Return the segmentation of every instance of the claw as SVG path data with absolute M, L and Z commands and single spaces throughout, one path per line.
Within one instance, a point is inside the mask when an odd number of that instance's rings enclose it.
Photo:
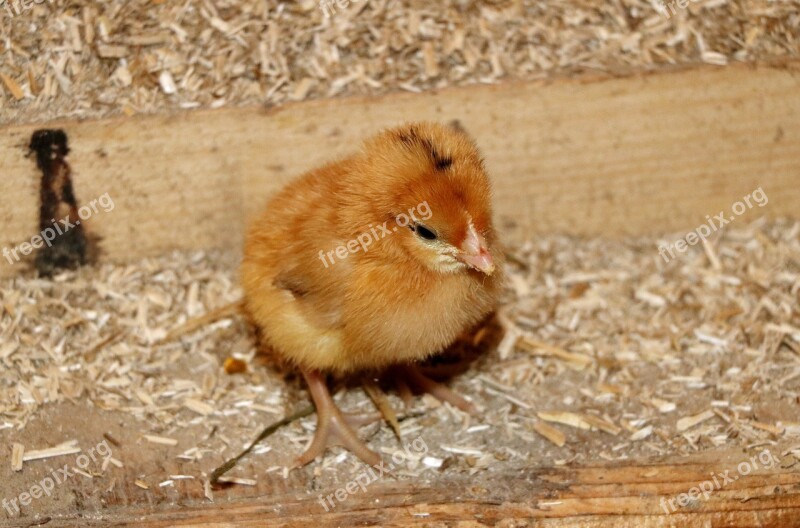
M 307 464 L 323 453 L 328 447 L 338 445 L 343 446 L 369 465 L 379 465 L 382 458 L 376 453 L 368 448 L 364 442 L 358 438 L 354 428 L 371 423 L 380 419 L 380 415 L 376 413 L 366 416 L 362 416 L 342 413 L 338 408 L 332 398 L 323 377 L 317 371 L 302 371 L 317 410 L 317 426 L 313 441 L 306 451 L 297 459 L 294 467 L 300 467 Z
M 380 412 L 380 413 L 393 430 L 398 440 L 402 441 L 402 436 L 398 419 L 395 411 L 386 395 L 374 380 L 368 378 L 364 380 L 364 390 L 371 399 Z
M 477 409 L 471 402 L 450 389 L 446 386 L 431 379 L 420 372 L 415 366 L 406 365 L 399 368 L 401 373 L 410 384 L 422 391 L 430 394 L 443 402 L 447 402 L 467 413 L 473 415 L 477 415 Z

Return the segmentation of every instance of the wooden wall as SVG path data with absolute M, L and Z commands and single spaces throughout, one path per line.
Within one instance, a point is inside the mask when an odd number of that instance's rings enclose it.
M 400 93 L 378 98 L 355 98 L 293 103 L 277 109 L 244 108 L 80 122 L 68 121 L 45 125 L 64 128 L 70 136 L 76 192 L 83 203 L 108 193 L 115 203 L 114 211 L 93 216 L 89 228 L 103 237 L 105 259 L 124 260 L 180 248 L 240 248 L 245 221 L 275 189 L 308 168 L 357 149 L 362 139 L 380 128 L 409 120 L 459 120 L 481 145 L 494 180 L 499 226 L 509 241 L 544 232 L 615 236 L 691 229 L 761 186 L 770 202 L 743 215 L 741 223 L 763 215 L 799 215 L 800 200 L 800 62 L 767 65 L 701 66 L 654 73 L 472 86 L 421 94 Z M 25 124 L 5 128 L 0 135 L 0 248 L 14 246 L 36 235 L 39 175 L 26 149 L 32 131 L 43 126 Z M 0 275 L 9 275 L 23 268 L 0 259 Z

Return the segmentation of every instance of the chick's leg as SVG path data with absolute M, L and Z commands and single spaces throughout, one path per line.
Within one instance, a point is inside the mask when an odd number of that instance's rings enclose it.
M 319 372 L 312 370 L 304 370 L 303 374 L 306 381 L 317 411 L 317 426 L 314 438 L 309 448 L 295 461 L 298 467 L 307 464 L 324 452 L 326 448 L 332 445 L 341 445 L 353 453 L 366 463 L 372 465 L 380 465 L 381 459 L 379 455 L 367 447 L 363 441 L 359 439 L 353 427 L 370 422 L 355 417 L 343 414 L 338 408 L 332 398 L 324 378 Z
M 472 403 L 443 384 L 437 382 L 424 375 L 416 366 L 410 365 L 400 366 L 400 374 L 409 384 L 421 391 L 430 394 L 442 402 L 447 402 L 467 413 L 472 414 L 476 414 L 476 409 Z

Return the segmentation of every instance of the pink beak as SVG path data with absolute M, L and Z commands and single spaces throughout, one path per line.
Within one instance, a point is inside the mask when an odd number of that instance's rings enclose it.
M 457 258 L 469 266 L 489 276 L 495 271 L 495 265 L 487 244 L 484 238 L 470 225 L 466 238 L 461 247 L 461 252 Z

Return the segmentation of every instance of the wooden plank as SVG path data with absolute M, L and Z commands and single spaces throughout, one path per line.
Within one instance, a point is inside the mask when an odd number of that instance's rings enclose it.
M 769 198 L 768 206 L 748 212 L 740 222 L 760 216 L 796 215 L 800 205 L 800 62 L 775 65 L 705 67 L 616 78 L 588 78 L 456 88 L 425 94 L 396 94 L 379 98 L 358 98 L 290 104 L 273 110 L 247 108 L 81 122 L 50 123 L 69 132 L 76 191 L 83 203 L 109 192 L 116 205 L 112 213 L 94 215 L 88 222 L 90 229 L 102 236 L 105 259 L 122 260 L 178 249 L 223 247 L 235 250 L 240 246 L 246 218 L 259 209 L 268 195 L 294 176 L 326 160 L 354 151 L 364 137 L 383 127 L 407 120 L 460 120 L 480 143 L 494 179 L 498 220 L 508 241 L 552 231 L 585 235 L 639 234 L 691 229 L 761 186 Z M 22 125 L 6 128 L 0 136 L 0 248 L 16 246 L 36 234 L 39 176 L 25 149 L 31 133 L 40 126 Z M 22 268 L 1 260 L 0 275 L 8 275 Z
M 533 467 L 506 474 L 481 473 L 474 477 L 444 477 L 433 482 L 397 481 L 387 477 L 347 495 L 346 499 L 325 510 L 319 498 L 336 490 L 318 490 L 311 493 L 295 490 L 277 490 L 261 497 L 233 500 L 222 491 L 216 494 L 214 504 L 194 497 L 176 503 L 163 501 L 147 492 L 148 500 L 125 506 L 106 506 L 102 511 L 70 513 L 49 519 L 47 527 L 72 526 L 79 519 L 84 526 L 125 526 L 151 528 L 182 526 L 276 526 L 287 527 L 320 526 L 519 526 L 509 521 L 528 521 L 538 526 L 599 528 L 629 526 L 648 528 L 679 526 L 690 528 L 712 526 L 800 526 L 800 473 L 784 467 L 761 469 L 745 476 L 737 474 L 736 467 L 747 458 L 739 449 L 705 454 L 682 462 L 630 462 L 624 465 L 604 465 L 564 468 Z M 669 501 L 727 471 L 732 479 L 672 512 Z M 30 525 L 31 519 L 11 520 L 11 527 Z

